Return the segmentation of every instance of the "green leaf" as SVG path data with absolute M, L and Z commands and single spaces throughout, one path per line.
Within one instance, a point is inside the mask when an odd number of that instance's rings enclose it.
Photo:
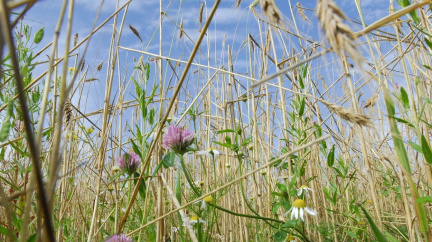
M 153 109 L 151 109 L 149 115 L 149 120 L 148 118 L 149 121 L 150 126 L 151 125 L 155 124 L 154 123 L 155 110 Z
M 401 96 L 402 103 L 404 107 L 404 108 L 409 109 L 410 105 L 409 104 L 409 100 L 408 95 L 404 88 L 402 87 L 400 88 Z
M 174 152 L 170 152 L 168 153 L 163 157 L 162 161 L 166 168 L 167 167 L 173 167 L 174 165 L 175 158 L 175 154 Z
M 411 169 L 410 162 L 407 155 L 406 150 L 399 131 L 397 125 L 392 118 L 395 114 L 394 102 L 390 94 L 388 89 L 387 89 L 385 90 L 384 91 L 384 97 L 386 105 L 390 123 L 390 127 L 391 133 L 394 143 L 398 160 L 402 167 L 410 174 L 411 174 Z
M 276 183 L 276 185 L 281 192 L 288 193 L 288 191 L 285 185 L 278 183 Z
M 383 235 L 374 222 L 365 209 L 359 204 L 356 205 L 359 206 L 365 215 L 369 223 L 376 238 L 379 242 L 387 242 L 387 240 L 385 236 Z
M 34 234 L 30 236 L 27 240 L 27 242 L 36 242 L 37 240 L 37 233 L 34 233 Z
M 280 227 L 284 228 L 294 228 L 296 225 L 298 221 L 299 220 L 290 220 L 288 221 Z
M 305 98 L 302 98 L 301 101 L 301 103 L 299 111 L 299 116 L 303 116 L 305 108 Z
M 414 10 L 409 13 L 411 17 L 415 24 L 419 24 L 420 22 L 420 20 L 418 16 L 416 11 Z M 399 0 L 398 3 L 401 7 L 407 7 L 412 4 L 411 3 L 409 0 Z
M 327 163 L 329 167 L 332 167 L 334 163 L 335 154 L 334 156 L 335 150 L 335 145 L 333 145 L 327 157 Z
M 235 133 L 235 130 L 230 129 L 226 129 L 224 130 L 220 130 L 216 132 L 217 134 L 226 133 Z
M 35 34 L 34 38 L 34 42 L 35 44 L 39 44 L 43 38 L 44 34 L 44 29 L 43 27 Z
M 4 142 L 7 138 L 8 137 L 11 125 L 10 117 L 8 116 L 7 115 L 3 121 L 3 122 L 2 126 L 0 130 L 0 142 Z
M 150 67 L 149 63 L 147 63 L 144 65 L 145 71 L 146 69 L 145 81 L 149 80 L 150 72 Z
M 423 153 L 424 156 L 427 162 L 431 165 L 432 165 L 432 152 L 430 148 L 424 135 L 422 133 L 421 142 L 421 146 Z
M 416 200 L 416 203 L 432 203 L 432 197 L 430 196 L 423 196 L 425 197 L 421 197 Z
M 410 141 L 408 141 L 408 144 L 415 150 L 420 153 L 423 153 L 422 147 L 419 145 Z
M 284 201 L 281 201 L 281 205 L 284 209 L 288 211 L 292 207 L 290 202 L 286 200 L 282 200 Z
M 391 242 L 397 242 L 400 240 L 397 239 L 389 233 L 387 232 L 385 232 L 385 235 L 387 239 Z
M 7 229 L 1 225 L 0 226 L 0 233 L 4 235 L 4 236 L 8 236 L 9 234 L 9 233 L 8 229 Z
M 228 136 L 225 137 L 226 143 L 226 144 L 231 145 L 232 143 L 231 138 Z
M 429 48 L 432 50 L 432 43 L 429 39 L 425 37 L 425 41 Z M 431 67 L 427 68 L 430 69 L 430 68 Z
M 273 239 L 274 237 L 275 242 L 281 242 L 285 241 L 286 237 L 287 237 L 287 233 L 284 231 L 278 231 L 277 233 L 273 235 Z
M 138 189 L 139 194 L 143 201 L 145 200 L 146 187 L 144 179 L 142 179 L 140 183 L 140 185 Z M 140 176 L 141 175 L 137 172 L 135 172 L 134 175 L 134 179 L 136 185 L 138 181 L 138 179 Z
M 224 147 L 226 147 L 230 149 L 233 147 L 229 144 L 219 142 L 215 141 L 212 142 L 219 145 L 220 145 Z

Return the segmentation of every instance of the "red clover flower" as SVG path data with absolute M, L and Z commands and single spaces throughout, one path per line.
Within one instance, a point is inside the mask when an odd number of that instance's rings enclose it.
M 125 235 L 123 234 L 119 234 L 121 235 L 114 235 L 107 239 L 105 242 L 133 242 L 133 240 Z
M 137 154 L 132 151 L 128 151 L 130 152 L 126 153 L 122 156 L 117 159 L 117 163 L 120 169 L 130 175 L 131 175 L 138 170 L 137 169 L 141 166 L 141 159 Z
M 168 131 L 164 137 L 164 139 L 162 145 L 165 149 L 171 150 L 180 155 L 181 155 L 185 154 L 188 150 L 187 148 L 193 143 L 194 139 L 194 134 L 193 132 L 183 128 L 177 127 L 175 125 L 171 125 L 170 127 L 169 125 Z

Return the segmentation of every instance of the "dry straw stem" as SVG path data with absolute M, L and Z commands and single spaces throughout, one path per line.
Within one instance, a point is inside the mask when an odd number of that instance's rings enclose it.
M 146 170 L 150 162 L 151 155 L 155 148 L 157 142 L 161 135 L 163 127 L 167 120 L 173 106 L 179 93 L 183 83 L 186 78 L 187 74 L 201 43 L 213 17 L 219 5 L 220 1 L 221 0 L 217 0 L 214 5 L 206 22 L 200 34 L 197 42 L 194 47 L 180 79 L 169 104 L 164 116 L 161 121 L 161 125 L 159 127 L 157 133 L 156 131 L 156 136 L 149 149 L 143 166 L 143 170 Z M 118 226 L 117 233 L 120 233 L 124 224 L 126 221 L 129 213 L 138 193 L 138 189 L 144 176 L 145 172 L 142 172 L 134 189 L 133 194 L 131 198 L 125 213 Z
M 347 19 L 345 15 L 335 3 L 331 0 L 319 0 L 316 9 L 316 13 L 320 22 L 322 28 L 325 32 L 325 34 L 330 46 L 334 49 L 335 52 L 339 53 L 342 51 L 346 51 L 355 62 L 358 65 L 360 65 L 361 58 L 361 54 L 358 50 L 354 42 L 355 38 L 356 38 L 351 29 L 345 22 L 343 21 Z
M 137 232 L 158 221 L 172 214 L 177 212 L 181 209 L 183 209 L 201 200 L 205 197 L 209 196 L 230 186 L 261 170 L 271 166 L 278 162 L 287 158 L 294 154 L 303 150 L 311 146 L 327 139 L 332 136 L 328 135 L 325 135 L 306 144 L 298 147 L 283 155 L 275 159 L 271 159 L 265 164 L 248 172 L 226 184 L 219 187 L 185 204 L 184 205 L 165 214 L 131 232 L 127 234 L 129 236 Z
M 198 242 L 198 239 L 197 239 L 194 231 L 190 223 L 187 222 L 188 218 L 184 212 L 183 209 L 180 209 L 179 212 L 183 221 L 183 223 L 187 228 L 191 238 L 193 242 Z M 160 177 L 168 192 L 168 193 L 173 201 L 174 204 L 177 208 L 181 208 L 181 205 L 177 199 L 173 191 L 167 182 L 164 174 L 161 174 Z
M 49 241 L 55 241 L 53 224 L 46 191 L 44 185 L 40 163 L 40 159 L 38 147 L 33 132 L 26 96 L 23 84 L 23 80 L 21 74 L 14 44 L 12 37 L 12 30 L 9 24 L 9 15 L 6 11 L 6 3 L 3 1 L 0 2 L 0 31 L 8 47 L 16 84 L 16 88 L 23 117 L 26 135 L 32 161 L 35 171 L 38 190 L 38 197 L 39 201 L 45 221 L 44 225 L 47 237 L 44 237 Z M 4 49 L 1 45 L 0 48 Z
M 354 32 L 354 36 L 359 37 L 372 31 L 380 27 L 381 27 L 389 22 L 397 19 L 412 11 L 425 5 L 428 4 L 432 3 L 432 0 L 426 0 L 424 1 L 412 4 L 402 9 L 387 16 L 382 18 L 379 20 L 368 26 L 362 30 L 355 33 Z

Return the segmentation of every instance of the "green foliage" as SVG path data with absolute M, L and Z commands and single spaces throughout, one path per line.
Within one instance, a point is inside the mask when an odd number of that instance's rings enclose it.
M 373 220 L 364 208 L 359 204 L 358 205 L 361 209 L 365 215 L 369 223 L 376 238 L 379 242 L 387 242 L 387 240 L 386 238 L 381 232 L 376 225 Z

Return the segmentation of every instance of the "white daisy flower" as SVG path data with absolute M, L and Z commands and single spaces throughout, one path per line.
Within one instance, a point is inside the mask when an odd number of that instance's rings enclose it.
M 115 164 L 112 168 L 112 171 L 115 172 L 119 172 L 120 171 L 120 167 L 116 165 Z
M 285 241 L 294 242 L 296 242 L 295 237 L 291 235 L 289 235 L 287 236 Z
M 290 210 L 283 215 L 286 216 L 291 212 L 291 220 L 300 218 L 304 221 L 304 211 L 313 216 L 316 216 L 318 212 L 308 207 L 306 207 L 306 204 L 304 200 L 300 199 L 296 199 L 293 204 Z
M 297 196 L 300 197 L 303 193 L 304 192 L 305 192 L 305 196 L 308 197 L 309 195 L 309 191 L 313 191 L 314 190 L 310 188 L 306 185 L 302 185 L 298 190 L 297 188 Z
M 217 150 L 214 148 L 209 148 L 208 150 L 204 150 L 200 151 L 197 152 L 197 155 L 206 155 L 210 157 L 215 156 L 213 157 L 217 157 L 221 154 L 224 154 L 224 152 Z
M 178 228 L 176 227 L 172 227 L 171 230 L 172 233 L 174 233 L 178 232 Z
M 292 181 L 290 180 L 294 177 L 292 176 L 281 176 L 283 175 L 277 177 L 277 182 L 283 184 L 288 181 Z
M 183 226 L 187 226 L 188 224 L 192 226 L 193 226 L 198 223 L 207 224 L 207 221 L 206 221 L 202 219 L 197 216 L 193 216 L 193 217 L 186 219 L 183 221 Z

